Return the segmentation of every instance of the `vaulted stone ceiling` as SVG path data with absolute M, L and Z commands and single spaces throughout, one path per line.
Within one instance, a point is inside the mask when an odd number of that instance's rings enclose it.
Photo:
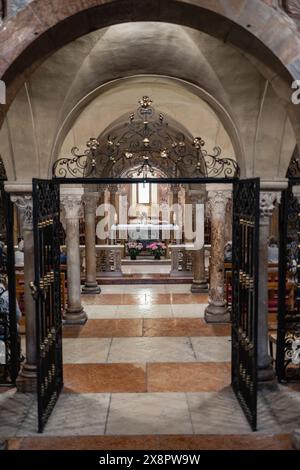
M 209 145 L 222 144 L 219 140 L 221 131 L 225 148 L 234 153 L 241 166 L 244 175 L 257 175 L 271 178 L 284 176 L 296 143 L 288 115 L 289 104 L 286 98 L 286 86 L 277 79 L 273 83 L 271 72 L 266 66 L 232 46 L 196 30 L 166 23 L 138 22 L 116 25 L 93 32 L 74 41 L 56 52 L 41 65 L 25 84 L 10 109 L 0 135 L 0 150 L 6 165 L 9 178 L 30 180 L 32 176 L 49 176 L 53 159 L 67 151 L 68 143 L 74 140 L 77 145 L 84 145 L 83 138 L 88 138 L 88 109 L 93 117 L 90 123 L 91 130 L 100 132 L 108 123 L 108 115 L 115 113 L 124 113 L 135 107 L 134 90 L 137 86 L 132 77 L 143 76 L 144 85 L 139 87 L 139 96 L 143 87 L 152 89 L 158 100 L 164 100 L 163 107 L 170 115 L 178 113 L 180 103 L 184 110 L 184 101 L 190 103 L 191 114 L 182 113 L 183 124 L 195 135 L 197 125 L 200 133 L 207 123 L 204 113 L 210 109 L 211 127 L 207 130 Z M 218 127 L 219 137 L 212 137 Z M 86 132 L 80 132 L 81 124 Z M 110 101 L 106 98 L 109 89 Z M 98 110 L 96 116 L 91 109 Z M 114 114 L 111 118 L 119 117 Z

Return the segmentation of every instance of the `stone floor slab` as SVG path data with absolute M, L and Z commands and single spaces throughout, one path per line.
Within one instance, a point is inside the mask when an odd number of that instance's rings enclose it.
M 181 393 L 174 394 L 162 393 L 149 393 L 145 394 L 113 394 L 112 396 L 108 418 L 106 434 L 113 435 L 165 434 L 192 434 L 192 428 L 190 416 L 185 395 Z
M 109 338 L 67 338 L 63 340 L 63 360 L 65 364 L 94 363 L 105 363 L 107 360 L 110 345 L 111 341 Z
M 43 435 L 48 436 L 102 435 L 104 434 L 105 426 L 109 404 L 110 396 L 109 394 L 94 393 L 82 394 L 62 393 L 49 419 L 44 431 Z M 28 436 L 36 434 L 37 422 L 37 408 L 35 404 L 31 409 L 30 412 L 17 433 L 17 436 Z
M 196 356 L 198 362 L 231 362 L 231 337 L 204 337 L 192 337 L 191 340 Z
M 196 358 L 192 348 L 190 338 L 162 338 L 142 337 L 140 338 L 114 338 L 112 342 L 108 358 L 108 363 L 137 362 L 145 363 L 150 362 L 194 362 Z
M 217 392 L 213 392 L 187 393 L 187 397 L 194 431 L 197 434 L 239 434 L 251 432 L 251 429 L 239 404 L 230 386 L 226 388 Z

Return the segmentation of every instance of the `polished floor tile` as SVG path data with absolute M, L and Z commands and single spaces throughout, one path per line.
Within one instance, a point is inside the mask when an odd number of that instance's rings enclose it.
M 188 337 L 207 336 L 224 336 L 230 334 L 230 325 L 208 325 L 203 319 L 187 318 L 167 318 L 147 319 L 145 318 L 143 322 L 143 336 L 152 336 L 156 337 L 175 336 L 179 337 L 182 336 Z
M 113 394 L 111 401 L 107 424 L 107 429 L 106 434 L 113 435 L 166 434 L 192 434 L 193 432 L 189 411 L 185 394 L 180 393 L 176 394 L 162 393 L 146 393 L 144 394 Z
M 177 318 L 183 317 L 194 318 L 194 317 L 199 318 L 204 318 L 205 309 L 207 305 L 206 303 L 202 304 L 201 303 L 197 304 L 172 304 L 172 306 L 173 316 Z
M 83 302 L 85 312 L 87 313 L 88 317 L 89 320 L 96 319 L 112 319 L 116 317 L 118 306 L 116 305 L 84 305 L 84 303 Z
M 84 305 L 134 305 L 155 304 L 153 305 L 162 304 L 208 304 L 208 294 L 175 293 L 160 293 L 149 290 L 149 291 L 142 290 L 139 294 L 137 290 L 135 293 L 123 293 L 101 294 L 96 296 L 88 295 L 84 295 Z
M 191 284 L 189 283 L 187 284 L 166 284 L 165 287 L 165 292 L 168 293 L 179 293 L 190 294 L 191 290 Z
M 124 337 L 122 336 L 131 337 L 142 336 L 142 319 L 133 319 L 122 318 L 120 319 L 112 319 L 90 320 L 84 325 L 80 326 L 64 326 L 63 331 L 63 336 L 66 338 L 99 338 Z
M 231 337 L 206 337 L 192 337 L 191 340 L 196 356 L 196 360 L 199 362 L 231 362 Z
M 231 381 L 231 366 L 227 363 L 166 363 L 147 364 L 147 388 L 148 392 L 195 392 L 218 391 L 229 385 Z
M 62 393 L 53 411 L 45 428 L 43 435 L 75 436 L 76 435 L 104 435 L 105 427 L 110 398 L 109 394 L 92 393 L 84 394 Z M 17 436 L 32 435 L 36 435 L 37 419 L 37 408 L 35 403 L 17 432 Z
M 121 392 L 145 392 L 147 388 L 146 381 L 146 364 L 64 364 L 64 390 L 68 392 L 78 393 Z
M 140 338 L 114 338 L 112 342 L 108 358 L 108 363 L 139 362 L 145 363 L 148 362 L 192 362 L 196 361 L 194 352 L 189 338 L 169 338 L 142 337 Z
M 107 338 L 67 338 L 63 340 L 63 360 L 65 364 L 94 363 L 105 363 L 107 360 L 111 339 Z
M 230 386 L 217 392 L 213 392 L 187 393 L 187 397 L 194 431 L 197 434 L 215 434 L 217 430 L 217 434 L 238 434 L 251 432 L 251 429 L 245 416 Z
M 199 304 L 208 303 L 208 294 L 204 293 L 205 294 L 195 294 L 189 293 L 191 294 L 187 294 L 173 293 L 175 294 L 171 294 L 171 302 L 175 304 Z
M 122 305 L 117 307 L 116 318 L 147 318 L 151 317 L 166 318 L 172 318 L 173 314 L 171 305 L 165 304 L 160 305 L 140 305 L 136 306 L 134 305 L 130 306 L 126 305 Z

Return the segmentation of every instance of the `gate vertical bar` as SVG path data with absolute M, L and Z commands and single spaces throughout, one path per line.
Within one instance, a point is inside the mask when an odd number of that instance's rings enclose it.
M 232 306 L 232 387 L 247 418 L 251 427 L 255 431 L 257 427 L 257 336 L 258 314 L 258 275 L 259 243 L 259 200 L 260 182 L 258 178 L 250 180 L 242 180 L 234 182 L 233 193 L 233 234 L 232 277 L 233 281 L 232 292 L 233 297 Z
M 33 179 L 33 209 L 35 256 L 35 282 L 33 288 L 36 304 L 37 350 L 38 376 L 38 431 L 42 432 L 50 415 L 53 410 L 63 386 L 62 361 L 62 317 L 60 297 L 60 283 L 59 260 L 60 253 L 59 238 L 59 186 L 51 181 Z
M 299 200 L 300 188 L 300 178 L 291 178 L 287 189 L 283 191 L 280 208 L 280 243 L 279 286 L 279 300 L 278 323 L 276 357 L 276 372 L 279 381 L 300 381 L 300 204 Z

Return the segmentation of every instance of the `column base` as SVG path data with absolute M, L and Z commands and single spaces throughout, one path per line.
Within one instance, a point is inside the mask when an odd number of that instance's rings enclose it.
M 18 392 L 25 393 L 36 393 L 37 391 L 37 369 L 36 365 L 32 365 L 25 363 L 24 363 L 22 367 L 16 380 L 16 387 Z
M 230 321 L 230 315 L 225 305 L 222 305 L 224 306 L 211 304 L 206 307 L 205 312 L 204 318 L 207 323 L 229 323 Z
M 101 293 L 101 289 L 97 282 L 92 283 L 86 282 L 82 289 L 82 294 L 99 294 Z
M 276 377 L 275 372 L 271 364 L 269 364 L 264 367 L 258 367 L 257 374 L 257 379 L 259 383 L 265 383 L 276 384 Z
M 191 286 L 191 292 L 194 293 L 207 293 L 208 291 L 208 283 L 204 280 L 202 281 L 193 281 L 192 285 Z
M 81 310 L 69 309 L 68 307 L 63 316 L 63 324 L 68 325 L 82 325 L 86 323 L 88 319 L 86 312 L 85 312 L 82 307 Z

